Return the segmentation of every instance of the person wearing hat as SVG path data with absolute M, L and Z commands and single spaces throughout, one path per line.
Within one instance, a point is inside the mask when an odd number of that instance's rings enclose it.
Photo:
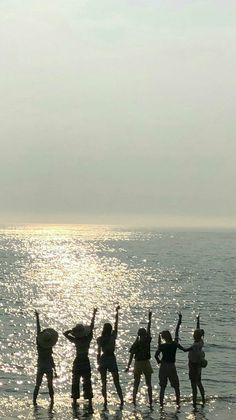
M 44 374 L 46 375 L 48 384 L 49 393 L 51 401 L 51 407 L 53 406 L 54 402 L 53 375 L 53 370 L 56 378 L 57 377 L 54 360 L 52 355 L 53 353 L 52 348 L 56 343 L 58 339 L 58 333 L 52 328 L 46 328 L 42 332 L 39 319 L 39 312 L 35 311 L 37 331 L 37 338 L 36 338 L 38 357 L 37 370 L 36 383 L 33 394 L 33 403 L 36 407 L 37 403 L 37 398 Z
M 176 404 L 178 408 L 180 405 L 180 389 L 179 380 L 177 372 L 175 363 L 176 355 L 177 348 L 184 349 L 179 344 L 179 330 L 182 320 L 182 314 L 178 313 L 179 317 L 175 332 L 175 337 L 173 341 L 171 334 L 169 330 L 164 330 L 159 334 L 158 343 L 158 348 L 155 354 L 156 359 L 158 364 L 160 364 L 159 374 L 160 394 L 160 406 L 163 407 L 165 389 L 168 381 L 169 380 L 172 387 L 174 388 L 176 397 Z M 158 356 L 162 353 L 162 359 Z M 163 338 L 164 343 L 160 342 Z
M 98 369 L 100 373 L 101 377 L 102 385 L 102 393 L 104 400 L 104 409 L 108 408 L 107 407 L 107 370 L 112 374 L 114 384 L 118 395 L 120 400 L 120 405 L 122 409 L 124 403 L 122 390 L 120 385 L 118 368 L 115 353 L 115 345 L 117 337 L 118 331 L 118 317 L 120 307 L 119 304 L 116 308 L 115 323 L 113 331 L 112 326 L 109 322 L 104 324 L 101 336 L 97 339 L 98 349 L 97 355 Z
M 152 313 L 153 312 L 149 311 L 148 318 L 148 322 L 147 329 L 143 328 L 139 328 L 136 340 L 131 347 L 129 351 L 130 355 L 127 367 L 125 372 L 128 372 L 132 362 L 134 356 L 135 359 L 134 370 L 133 400 L 133 404 L 136 405 L 136 398 L 140 382 L 141 375 L 144 374 L 147 387 L 148 391 L 148 395 L 150 407 L 152 408 L 152 390 L 151 377 L 153 370 L 150 361 L 151 356 L 150 351 L 150 344 L 152 339 L 150 330 L 151 328 L 151 321 Z
M 73 405 L 76 407 L 77 401 L 80 397 L 80 379 L 83 378 L 83 387 L 84 399 L 89 399 L 89 409 L 92 410 L 92 400 L 93 396 L 91 380 L 91 370 L 89 357 L 88 355 L 91 341 L 93 337 L 93 332 L 95 319 L 97 308 L 94 308 L 92 317 L 91 322 L 89 326 L 81 324 L 77 324 L 74 328 L 63 333 L 66 338 L 71 342 L 75 344 L 76 350 L 76 358 L 74 359 L 72 371 L 72 389 L 71 396 L 73 400 Z

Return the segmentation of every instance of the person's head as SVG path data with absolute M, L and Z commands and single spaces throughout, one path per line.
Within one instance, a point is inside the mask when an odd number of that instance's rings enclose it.
M 39 333 L 37 337 L 37 341 L 40 346 L 40 347 L 47 348 L 51 348 L 57 343 L 58 337 L 58 333 L 52 328 L 46 328 Z
M 204 330 L 202 329 L 196 329 L 195 331 L 194 329 L 193 337 L 196 342 L 197 340 L 197 342 L 201 340 L 204 335 Z
M 112 332 L 112 325 L 109 323 L 105 323 L 103 327 L 102 334 L 104 336 L 110 336 Z
M 88 335 L 91 331 L 91 330 L 90 326 L 86 326 L 82 324 L 77 324 L 72 330 L 72 334 L 77 338 L 82 338 Z
M 146 336 L 147 338 L 147 330 L 144 328 L 139 328 L 137 335 L 138 335 L 139 339 L 141 339 L 141 340 L 145 338 Z
M 161 336 L 163 340 L 167 343 L 172 343 L 173 340 L 172 339 L 171 333 L 167 330 L 165 330 L 161 332 Z

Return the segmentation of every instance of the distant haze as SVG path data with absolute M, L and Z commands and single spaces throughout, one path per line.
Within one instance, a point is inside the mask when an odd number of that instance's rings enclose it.
M 0 74 L 1 102 L 0 125 L 1 150 L 0 157 L 0 223 L 121 223 L 164 226 L 211 227 L 236 227 L 236 197 L 235 190 L 236 168 L 235 116 L 236 102 L 236 7 L 234 1 L 212 0 L 199 1 L 183 0 L 75 0 L 3 0 L 0 5 Z

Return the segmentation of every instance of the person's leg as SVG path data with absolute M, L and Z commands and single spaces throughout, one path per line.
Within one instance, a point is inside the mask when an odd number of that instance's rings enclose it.
M 179 408 L 180 404 L 180 389 L 179 380 L 177 372 L 176 367 L 174 364 L 170 364 L 169 371 L 169 378 L 171 386 L 174 388 L 176 397 L 176 404 Z
M 164 397 L 166 385 L 163 385 L 163 383 L 161 387 L 160 385 L 160 389 L 159 398 L 160 406 L 163 407 L 164 403 Z
M 152 407 L 152 390 L 151 377 L 151 373 L 147 373 L 143 374 L 145 375 L 145 380 L 148 392 L 148 395 L 150 407 Z
M 112 373 L 113 381 L 117 391 L 117 393 L 119 397 L 121 405 L 123 405 L 124 401 L 123 399 L 123 395 L 119 380 L 119 375 L 118 371 L 113 371 L 115 372 L 110 372 Z
M 100 370 L 102 386 L 102 393 L 104 400 L 104 408 L 108 407 L 107 406 L 107 370 L 105 369 L 101 369 L 103 370 Z
M 133 394 L 133 404 L 136 405 L 136 397 L 137 395 L 140 382 L 141 374 L 139 373 L 134 373 L 134 377 Z
M 197 385 L 195 381 L 193 380 L 191 380 L 192 394 L 193 407 L 196 408 L 197 402 Z
M 176 398 L 176 403 L 177 407 L 180 407 L 180 390 L 179 386 L 176 386 L 175 388 L 174 386 Z
M 33 403 L 36 407 L 37 403 L 37 398 L 39 391 L 39 389 L 41 385 L 44 373 L 42 373 L 38 371 L 36 377 L 36 383 L 33 394 Z
M 92 409 L 92 402 L 93 394 L 92 389 L 91 376 L 91 372 L 90 367 L 83 375 L 83 389 L 84 399 L 88 399 L 89 401 L 89 407 L 91 411 Z
M 197 383 L 197 387 L 198 387 L 201 395 L 203 406 L 205 403 L 205 391 L 201 381 L 200 379 Z
M 47 373 L 46 374 L 47 380 L 49 392 L 49 394 L 51 401 L 51 406 L 53 406 L 54 402 L 54 397 L 53 380 L 53 373 L 52 371 Z
M 162 408 L 164 404 L 164 398 L 165 390 L 167 383 L 167 377 L 166 373 L 165 366 L 163 363 L 161 363 L 159 371 L 159 382 L 160 388 L 159 399 L 160 407 Z
M 77 403 L 77 399 L 81 398 L 80 397 L 80 373 L 78 369 L 77 368 L 73 368 L 72 375 L 72 381 L 71 396 L 73 400 L 73 405 L 75 406 Z

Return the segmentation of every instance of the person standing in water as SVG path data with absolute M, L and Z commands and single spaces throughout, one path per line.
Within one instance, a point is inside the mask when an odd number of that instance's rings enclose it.
M 116 308 L 115 323 L 113 331 L 112 326 L 109 322 L 104 324 L 101 336 L 97 339 L 98 349 L 97 356 L 98 368 L 101 376 L 102 386 L 102 393 L 104 400 L 104 409 L 108 408 L 107 407 L 107 370 L 112 374 L 113 379 L 120 401 L 121 409 L 124 403 L 122 391 L 119 380 L 119 376 L 117 363 L 115 353 L 115 345 L 117 337 L 118 331 L 118 325 L 119 311 L 120 307 L 119 304 Z
M 177 348 L 183 349 L 179 344 L 179 330 L 182 320 L 182 316 L 179 312 L 179 317 L 175 332 L 175 337 L 173 341 L 171 334 L 168 330 L 163 331 L 159 334 L 158 343 L 158 348 L 155 354 L 156 359 L 158 364 L 160 364 L 159 375 L 160 392 L 159 397 L 160 404 L 161 408 L 163 407 L 165 390 L 167 384 L 168 378 L 173 389 L 174 387 L 176 398 L 176 404 L 178 408 L 180 405 L 180 391 L 179 380 L 175 364 L 176 354 Z M 160 354 L 162 354 L 162 358 L 160 360 Z M 164 343 L 160 342 L 163 338 Z
M 82 324 L 78 324 L 73 328 L 64 332 L 63 335 L 71 342 L 75 344 L 76 350 L 76 358 L 74 359 L 72 371 L 72 390 L 71 395 L 73 402 L 75 408 L 77 401 L 80 397 L 80 379 L 83 378 L 83 389 L 84 399 L 89 399 L 89 408 L 92 412 L 92 400 L 93 396 L 91 380 L 91 369 L 89 357 L 88 355 L 91 341 L 93 337 L 93 334 L 95 318 L 97 312 L 97 308 L 94 308 L 92 317 L 90 325 L 88 326 Z
M 201 379 L 202 367 L 206 367 L 207 363 L 203 349 L 204 342 L 203 340 L 204 334 L 204 330 L 200 328 L 200 314 L 197 317 L 197 328 L 195 329 L 193 334 L 194 342 L 189 348 L 185 348 L 184 351 L 188 351 L 189 367 L 189 378 L 191 383 L 193 407 L 196 409 L 197 403 L 197 389 L 199 389 L 201 396 L 203 406 L 205 403 L 205 391 Z
M 54 401 L 53 376 L 53 371 L 56 377 L 57 377 L 54 360 L 52 355 L 53 353 L 52 348 L 56 343 L 58 339 L 58 332 L 51 328 L 47 328 L 42 331 L 41 330 L 40 322 L 39 317 L 39 313 L 35 310 L 37 333 L 36 339 L 38 356 L 37 368 L 36 383 L 33 394 L 33 402 L 34 406 L 37 406 L 37 398 L 44 374 L 46 375 L 51 403 L 51 408 L 53 407 Z
M 136 398 L 140 382 L 141 375 L 144 374 L 148 392 L 149 404 L 152 409 L 152 391 L 151 376 L 153 372 L 150 362 L 151 355 L 150 352 L 150 344 L 152 339 L 150 330 L 151 328 L 151 321 L 152 313 L 153 312 L 149 311 L 148 318 L 148 322 L 147 329 L 143 328 L 139 328 L 137 338 L 133 344 L 130 349 L 130 355 L 127 367 L 125 372 L 128 372 L 132 362 L 134 356 L 135 359 L 134 368 L 134 374 L 133 397 L 133 404 L 136 405 Z

